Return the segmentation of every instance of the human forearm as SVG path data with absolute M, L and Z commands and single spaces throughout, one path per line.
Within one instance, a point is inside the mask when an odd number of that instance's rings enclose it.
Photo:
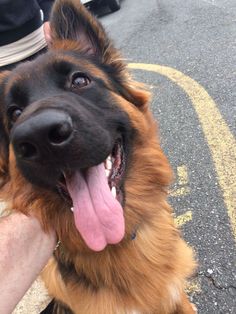
M 55 236 L 53 232 L 50 235 L 43 232 L 38 221 L 32 217 L 27 217 L 21 214 L 16 213 L 0 219 L 0 313 L 10 314 L 16 305 L 18 303 L 47 262 L 51 255 L 55 246 Z

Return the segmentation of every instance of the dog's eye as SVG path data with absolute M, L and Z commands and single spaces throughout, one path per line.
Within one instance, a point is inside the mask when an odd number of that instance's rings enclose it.
M 86 75 L 86 74 L 79 72 L 80 73 L 75 73 L 72 78 L 72 83 L 71 87 L 74 88 L 82 88 L 90 84 L 91 81 L 90 80 Z
M 16 122 L 16 121 L 21 114 L 22 114 L 22 109 L 18 107 L 11 107 L 8 111 L 8 115 L 11 121 L 12 122 Z

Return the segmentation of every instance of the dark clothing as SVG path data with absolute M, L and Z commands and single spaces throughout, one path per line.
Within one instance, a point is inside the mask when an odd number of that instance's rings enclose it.
M 6 45 L 14 42 L 24 37 L 33 32 L 41 26 L 43 22 L 40 13 L 40 9 L 43 11 L 44 21 L 48 21 L 52 4 L 53 4 L 54 0 L 0 0 L 0 46 Z

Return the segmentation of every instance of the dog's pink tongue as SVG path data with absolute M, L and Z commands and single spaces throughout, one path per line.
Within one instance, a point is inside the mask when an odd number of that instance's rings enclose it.
M 104 249 L 107 244 L 115 244 L 121 241 L 124 236 L 124 223 L 123 210 L 119 202 L 112 195 L 106 178 L 104 164 L 100 164 L 100 165 L 92 167 L 88 170 L 85 177 L 78 171 L 74 174 L 72 178 L 66 180 L 68 190 L 73 201 L 75 225 L 89 248 L 95 251 L 100 251 Z

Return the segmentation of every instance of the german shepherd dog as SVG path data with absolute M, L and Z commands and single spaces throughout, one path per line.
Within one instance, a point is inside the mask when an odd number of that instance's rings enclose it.
M 2 197 L 9 207 L 26 214 L 30 213 L 38 218 L 46 232 L 52 227 L 61 243 L 41 275 L 50 294 L 55 299 L 53 313 L 96 314 L 190 314 L 195 312 L 184 291 L 185 280 L 192 274 L 195 264 L 192 251 L 182 239 L 174 224 L 172 210 L 167 202 L 167 190 L 172 178 L 171 169 L 158 141 L 156 124 L 148 106 L 149 93 L 131 78 L 124 62 L 98 21 L 77 0 L 57 0 L 52 10 L 51 19 L 52 42 L 48 52 L 33 61 L 20 64 L 11 72 L 2 72 L 0 87 L 0 170 L 2 186 Z

